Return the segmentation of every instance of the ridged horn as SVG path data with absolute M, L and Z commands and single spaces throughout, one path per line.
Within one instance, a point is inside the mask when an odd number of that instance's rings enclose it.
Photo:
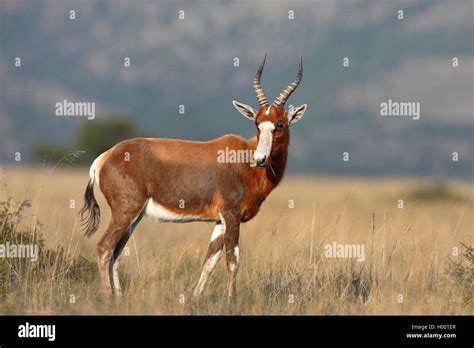
M 268 102 L 263 91 L 263 89 L 260 84 L 261 75 L 265 64 L 267 54 L 265 53 L 264 59 L 263 60 L 255 76 L 253 83 L 253 87 L 255 91 L 257 98 L 257 100 L 261 107 L 267 106 Z
M 298 86 L 301 81 L 303 73 L 303 63 L 302 56 L 301 58 L 297 75 L 296 79 L 291 83 L 289 84 L 287 88 L 283 90 L 273 103 L 275 107 L 283 108 L 287 100 Z

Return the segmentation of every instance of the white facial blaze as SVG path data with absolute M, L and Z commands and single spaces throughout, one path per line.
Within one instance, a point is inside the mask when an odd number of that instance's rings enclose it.
M 271 106 L 272 105 L 268 106 L 267 110 L 265 111 L 265 115 L 269 115 L 271 110 Z
M 275 127 L 273 123 L 269 121 L 264 121 L 258 125 L 260 132 L 259 141 L 256 150 L 253 155 L 255 162 L 260 162 L 266 158 L 270 157 L 271 149 L 272 145 L 273 131 Z

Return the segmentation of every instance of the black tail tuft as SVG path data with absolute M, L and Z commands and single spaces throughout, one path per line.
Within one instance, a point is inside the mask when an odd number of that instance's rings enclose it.
M 85 202 L 79 213 L 82 222 L 86 237 L 92 236 L 98 229 L 100 221 L 100 209 L 98 204 L 94 196 L 94 181 L 90 180 L 87 186 L 86 190 L 84 194 L 84 198 Z

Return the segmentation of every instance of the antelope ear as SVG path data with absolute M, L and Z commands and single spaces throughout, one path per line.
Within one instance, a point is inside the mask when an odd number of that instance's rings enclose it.
M 295 108 L 290 112 L 288 114 L 288 120 L 289 124 L 293 124 L 295 123 L 302 118 L 307 108 L 307 104 L 304 104 L 300 106 Z
M 252 107 L 242 103 L 238 102 L 234 100 L 232 102 L 235 108 L 244 116 L 249 119 L 253 121 L 255 121 L 256 117 L 256 113 L 254 109 Z

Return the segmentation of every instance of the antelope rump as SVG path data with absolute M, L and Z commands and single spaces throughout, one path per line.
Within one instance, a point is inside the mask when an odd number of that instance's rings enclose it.
M 156 138 L 136 138 L 121 142 L 97 157 L 90 168 L 90 177 L 85 193 L 85 203 L 80 212 L 84 224 L 86 236 L 90 237 L 98 228 L 100 220 L 100 210 L 94 195 L 94 183 L 97 183 L 111 210 L 112 216 L 109 226 L 98 243 L 96 251 L 100 277 L 101 291 L 106 297 L 122 294 L 117 270 L 119 258 L 123 249 L 134 230 L 145 215 L 164 222 L 181 222 L 204 221 L 215 222 L 202 272 L 194 291 L 195 298 L 200 296 L 209 277 L 220 258 L 224 255 L 229 275 L 228 286 L 228 296 L 233 299 L 236 293 L 236 277 L 239 266 L 239 236 L 240 224 L 253 218 L 258 212 L 261 204 L 282 179 L 286 167 L 290 137 L 289 127 L 302 117 L 307 107 L 306 103 L 287 112 L 284 107 L 287 100 L 301 82 L 303 70 L 301 58 L 296 79 L 278 96 L 272 104 L 268 103 L 260 83 L 260 79 L 266 59 L 266 54 L 252 83 L 259 105 L 258 111 L 241 102 L 232 101 L 235 108 L 244 116 L 255 123 L 257 132 L 255 137 L 247 139 L 234 135 L 226 135 L 206 142 Z M 217 160 L 218 152 L 226 148 L 237 151 L 251 151 L 254 163 L 221 163 Z

